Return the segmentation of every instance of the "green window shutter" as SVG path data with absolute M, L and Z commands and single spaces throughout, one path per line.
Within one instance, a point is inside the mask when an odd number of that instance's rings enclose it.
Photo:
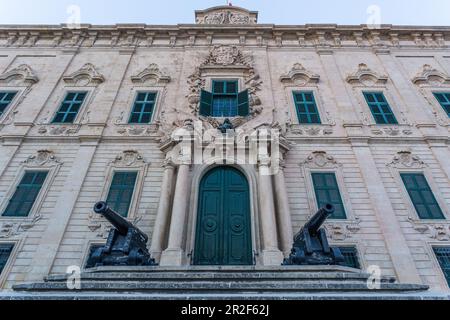
M 113 210 L 124 217 L 128 217 L 128 212 L 130 207 L 133 194 L 137 177 L 137 172 L 131 172 L 126 171 L 122 172 L 115 172 L 113 178 L 110 188 L 108 196 L 106 202 L 111 208 Z
M 157 96 L 155 92 L 138 92 L 133 107 L 130 117 L 129 122 L 131 124 L 146 124 L 150 123 L 154 111 L 155 101 Z
M 411 199 L 417 212 L 418 216 L 422 219 L 445 219 L 444 215 L 435 198 L 426 180 L 424 175 L 420 173 L 402 173 L 401 177 Z
M 398 124 L 398 123 L 383 93 L 381 92 L 363 92 L 364 96 L 372 114 L 377 124 Z
M 315 100 L 313 92 L 301 92 L 297 91 L 293 92 L 294 100 L 296 108 L 297 115 L 299 123 L 304 124 L 320 124 L 321 122 L 320 117 L 317 106 Z
M 450 247 L 433 247 L 434 252 L 442 270 L 449 286 L 450 286 Z
M 323 207 L 328 203 L 333 204 L 335 208 L 335 212 L 329 219 L 346 219 L 346 215 L 340 192 L 338 186 L 336 178 L 334 173 L 312 173 L 312 177 L 316 198 L 319 209 Z
M 249 95 L 248 90 L 244 90 L 238 94 L 238 115 L 241 116 L 248 116 L 249 114 Z
M 200 103 L 200 115 L 205 116 L 212 116 L 212 109 L 213 97 L 212 93 L 205 90 L 202 90 L 201 92 Z
M 3 114 L 13 100 L 17 93 L 18 92 L 5 91 L 7 92 L 0 92 L 0 116 Z
M 68 92 L 65 97 L 59 109 L 55 115 L 53 119 L 52 123 L 72 123 L 74 122 L 79 111 L 87 95 L 87 92 Z
M 359 269 L 361 268 L 358 257 L 358 253 L 356 247 L 351 247 L 348 246 L 344 247 L 339 247 L 340 250 L 344 258 L 344 263 L 343 261 L 342 265 L 353 268 Z
M 33 206 L 38 195 L 47 176 L 48 172 L 46 171 L 27 171 L 23 177 L 21 181 L 17 187 L 15 192 L 13 196 L 10 200 L 6 209 L 3 214 L 3 216 L 20 217 L 24 217 L 28 216 Z
M 14 245 L 15 244 L 0 244 L 0 275 L 7 263 L 13 249 Z
M 435 98 L 436 98 L 446 113 L 447 113 L 448 117 L 450 117 L 450 92 L 448 93 L 434 93 Z

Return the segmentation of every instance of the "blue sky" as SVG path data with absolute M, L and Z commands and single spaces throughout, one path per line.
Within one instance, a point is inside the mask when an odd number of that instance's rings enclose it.
M 96 24 L 133 23 L 162 24 L 194 23 L 194 10 L 219 5 L 226 4 L 226 0 L 92 0 L 0 0 L 0 24 L 55 24 L 66 23 L 69 16 L 67 10 L 70 5 L 78 5 L 81 10 L 81 22 Z M 370 5 L 377 5 L 380 9 L 382 24 L 437 25 L 450 25 L 450 0 L 234 0 L 232 4 L 261 12 L 259 23 L 292 24 L 321 23 L 356 24 L 367 23 L 368 16 L 367 10 Z

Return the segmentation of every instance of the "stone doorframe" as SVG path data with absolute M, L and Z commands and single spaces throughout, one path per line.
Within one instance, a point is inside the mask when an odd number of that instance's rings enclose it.
M 187 227 L 186 252 L 189 255 L 188 260 L 190 265 L 192 264 L 195 245 L 199 194 L 199 189 L 200 183 L 205 174 L 214 168 L 224 166 L 228 166 L 236 169 L 243 173 L 247 180 L 249 185 L 250 201 L 250 215 L 251 227 L 252 249 L 254 257 L 254 262 L 256 266 L 263 265 L 258 258 L 259 253 L 262 252 L 261 243 L 261 237 L 259 225 L 259 220 L 257 176 L 256 166 L 250 165 L 218 164 L 201 164 L 193 167 L 192 172 L 191 189 L 192 191 L 190 195 L 187 222 L 188 221 Z

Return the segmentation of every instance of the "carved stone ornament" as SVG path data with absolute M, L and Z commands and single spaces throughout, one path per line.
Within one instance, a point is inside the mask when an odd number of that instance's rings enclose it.
M 288 73 L 280 77 L 280 81 L 283 83 L 287 83 L 294 84 L 298 86 L 305 86 L 309 84 L 316 84 L 320 81 L 320 76 L 309 71 L 300 63 L 296 63 Z
M 26 232 L 35 226 L 38 221 L 42 219 L 42 215 L 37 214 L 33 218 L 24 220 L 16 221 L 1 221 L 0 224 L 0 239 L 3 238 L 9 238 L 20 235 L 25 232 Z
M 76 135 L 79 131 L 81 127 L 80 125 L 76 124 L 73 125 L 51 126 L 49 126 L 43 125 L 39 127 L 38 132 L 38 134 L 48 136 L 69 136 Z
M 54 152 L 50 150 L 38 150 L 36 154 L 28 157 L 23 163 L 29 166 L 34 166 L 39 167 L 44 166 L 48 166 L 61 164 L 61 163 L 54 154 Z
M 319 136 L 328 136 L 333 134 L 334 132 L 332 128 L 330 127 L 326 127 L 304 126 L 297 124 L 289 124 L 288 127 L 288 133 L 295 135 L 304 136 L 316 137 Z
M 117 133 L 123 136 L 150 136 L 155 134 L 158 133 L 159 126 L 156 124 L 150 124 L 148 125 L 127 125 L 121 126 L 117 129 Z
M 393 167 L 399 169 L 403 169 L 416 168 L 418 169 L 427 167 L 426 166 L 426 165 L 418 156 L 411 154 L 413 153 L 409 150 L 403 150 L 405 151 L 400 151 L 395 155 L 393 159 L 388 165 L 388 166 Z
M 386 127 L 381 129 L 377 128 L 371 130 L 371 133 L 376 136 L 380 136 L 385 135 L 393 137 L 400 136 L 409 136 L 413 134 L 412 130 L 408 128 L 392 127 Z
M 379 75 L 368 67 L 365 63 L 360 63 L 357 71 L 347 76 L 346 81 L 350 84 L 354 85 L 371 86 L 380 85 L 384 85 L 388 82 L 388 77 L 384 75 Z
M 31 67 L 25 64 L 23 64 L 6 72 L 0 75 L 0 85 L 5 86 L 31 86 L 39 81 L 39 79 L 31 68 Z
M 252 24 L 256 24 L 257 22 L 258 13 L 241 8 L 233 6 L 221 6 L 217 7 L 211 8 L 204 10 L 200 10 L 196 11 L 196 24 L 230 24 L 235 25 Z
M 450 241 L 450 225 L 446 224 L 442 224 L 428 223 L 426 224 L 418 222 L 415 220 L 411 218 L 409 218 L 409 220 L 412 224 L 414 229 L 415 230 L 420 233 L 426 235 L 431 239 L 439 241 Z
M 104 76 L 98 72 L 94 65 L 90 63 L 86 63 L 83 67 L 71 74 L 63 77 L 64 82 L 70 85 L 77 86 L 96 86 L 104 82 L 105 80 Z
M 329 155 L 324 151 L 315 151 L 310 154 L 302 164 L 303 165 L 310 168 L 335 168 L 341 166 L 335 159 L 333 156 Z
M 244 117 L 245 121 L 241 121 L 241 124 L 253 118 L 262 112 L 261 101 L 256 92 L 261 91 L 262 81 L 259 75 L 255 72 L 251 55 L 244 55 L 237 46 L 231 46 L 219 45 L 211 48 L 210 52 L 206 58 L 188 79 L 189 91 L 187 97 L 188 102 L 191 113 L 194 117 L 198 115 L 198 106 L 200 99 L 201 90 L 205 88 L 206 81 L 203 77 L 204 73 L 211 69 L 218 70 L 222 73 L 239 70 L 243 73 L 245 88 L 248 90 L 249 96 L 250 113 L 248 117 Z M 203 117 L 199 117 L 203 121 L 207 121 Z
M 422 86 L 433 86 L 433 87 L 437 86 L 450 85 L 450 76 L 434 68 L 430 64 L 425 64 L 415 77 L 411 80 L 415 85 Z
M 139 153 L 138 151 L 134 150 L 127 150 L 122 152 L 123 153 L 119 155 L 110 163 L 113 165 L 117 167 L 133 167 L 145 165 L 146 163 L 143 158 Z
M 153 63 L 146 68 L 138 74 L 134 76 L 131 77 L 132 82 L 136 84 L 166 84 L 170 82 L 171 78 L 161 71 L 157 64 Z

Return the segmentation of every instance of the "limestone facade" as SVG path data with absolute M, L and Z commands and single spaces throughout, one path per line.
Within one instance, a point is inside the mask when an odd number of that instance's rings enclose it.
M 90 245 L 105 243 L 109 225 L 91 212 L 94 203 L 105 199 L 115 169 L 139 171 L 128 218 L 149 235 L 149 247 L 161 267 L 190 265 L 195 238 L 195 221 L 200 177 L 213 165 L 171 161 L 177 143 L 170 137 L 173 131 L 197 119 L 209 128 L 218 127 L 218 120 L 198 116 L 199 93 L 202 88 L 210 90 L 213 78 L 238 79 L 240 89 L 249 89 L 250 113 L 248 117 L 232 119 L 234 126 L 249 131 L 259 127 L 280 128 L 283 139 L 283 170 L 272 176 L 261 175 L 265 163 L 237 165 L 249 180 L 252 224 L 252 242 L 256 266 L 280 264 L 284 254 L 288 254 L 292 236 L 317 209 L 310 172 L 335 172 L 347 215 L 347 220 L 329 220 L 326 227 L 333 246 L 356 246 L 361 267 L 380 266 L 383 275 L 396 277 L 399 282 L 428 284 L 435 290 L 449 291 L 449 287 L 433 251 L 433 246 L 450 246 L 450 118 L 433 96 L 433 92 L 450 92 L 450 28 L 382 25 L 378 30 L 363 26 L 311 25 L 286 26 L 257 23 L 257 13 L 234 7 L 220 7 L 196 12 L 196 23 L 164 26 L 122 24 L 111 26 L 82 25 L 78 30 L 60 26 L 0 26 L 0 91 L 13 90 L 19 92 L 0 118 L 0 213 L 4 210 L 26 168 L 49 170 L 49 175 L 28 217 L 0 217 L 0 243 L 14 243 L 14 249 L 0 277 L 0 288 L 7 289 L 17 283 L 40 280 L 49 274 L 65 273 L 68 266 L 85 264 Z M 446 218 L 438 221 L 419 219 L 400 177 L 399 172 L 420 172 L 424 174 Z M 127 123 L 136 93 L 142 89 L 158 92 L 152 122 L 147 125 L 131 125 Z M 366 90 L 383 91 L 398 121 L 397 125 L 376 125 L 362 94 Z M 51 120 L 66 92 L 73 90 L 87 91 L 88 95 L 73 124 L 52 124 Z M 298 124 L 292 90 L 314 91 L 322 125 Z

